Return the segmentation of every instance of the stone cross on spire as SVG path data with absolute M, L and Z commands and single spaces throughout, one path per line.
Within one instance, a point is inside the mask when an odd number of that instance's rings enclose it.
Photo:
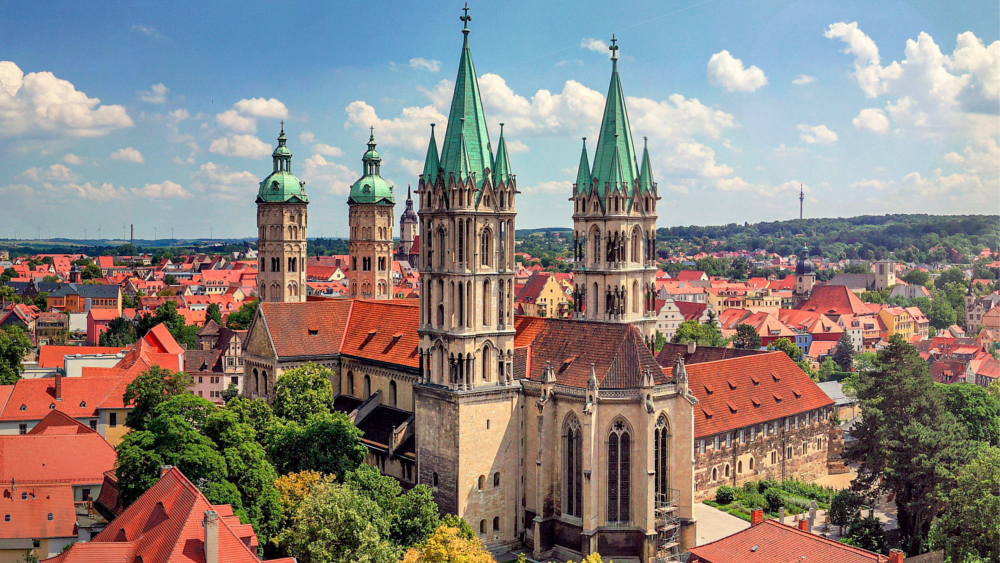
M 373 140 L 374 137 L 373 132 L 374 127 L 372 126 L 370 126 L 370 141 Z
M 613 33 L 613 36 L 611 42 L 611 46 L 609 46 L 609 50 L 612 52 L 611 61 L 618 61 L 618 56 L 617 52 L 619 48 L 617 45 L 617 41 Z
M 463 9 L 464 15 L 460 17 L 460 20 L 464 22 L 463 33 L 469 33 L 468 22 L 472 20 L 472 17 L 467 13 L 469 12 L 468 3 L 466 2 Z
M 281 132 L 284 133 L 284 122 L 282 119 L 280 123 L 281 125 Z

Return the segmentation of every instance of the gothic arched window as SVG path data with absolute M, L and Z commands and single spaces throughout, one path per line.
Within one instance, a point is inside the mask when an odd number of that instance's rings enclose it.
M 668 474 L 669 464 L 668 460 L 669 450 L 669 425 L 666 416 L 661 414 L 658 419 L 654 431 L 654 458 L 655 480 L 655 491 L 657 500 L 665 499 L 664 495 L 668 494 L 669 479 Z
M 389 384 L 389 389 L 390 401 L 392 406 L 397 406 L 397 385 L 395 381 L 391 380 Z
M 354 380 L 354 376 L 353 372 L 349 371 L 347 375 L 347 391 L 348 395 L 354 396 L 355 392 Z
M 365 375 L 364 380 L 364 398 L 367 399 L 371 396 L 371 380 L 369 375 Z
M 575 415 L 571 415 L 566 421 L 564 429 L 564 470 L 565 480 L 564 503 L 564 514 L 576 517 L 582 517 L 582 432 L 580 424 Z
M 631 440 L 628 428 L 623 420 L 618 420 L 613 423 L 608 442 L 608 522 L 626 522 L 630 520 L 630 488 L 631 484 L 630 473 L 630 458 Z

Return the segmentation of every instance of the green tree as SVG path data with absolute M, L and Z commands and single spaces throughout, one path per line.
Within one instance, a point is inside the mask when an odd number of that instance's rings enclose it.
M 291 421 L 277 424 L 270 445 L 269 452 L 275 465 L 282 474 L 310 470 L 336 475 L 338 479 L 343 479 L 347 472 L 356 469 L 364 460 L 367 454 L 367 449 L 361 442 L 362 433 L 350 420 L 346 414 L 340 412 L 315 414 L 309 417 L 304 425 Z
M 687 343 L 693 341 L 699 345 L 708 346 L 725 346 L 729 340 L 723 337 L 717 325 L 713 323 L 701 324 L 694 320 L 690 320 L 682 322 L 672 340 L 675 343 Z
M 843 535 L 844 528 L 849 527 L 861 518 L 861 508 L 863 504 L 863 498 L 854 491 L 847 489 L 843 489 L 835 494 L 831 502 L 829 515 L 831 523 L 840 527 L 841 535 Z
M 440 524 L 438 506 L 434 501 L 432 491 L 425 485 L 418 485 L 404 494 L 398 481 L 382 474 L 373 467 L 364 464 L 346 475 L 345 484 L 359 493 L 376 502 L 390 521 L 390 540 L 404 550 L 425 540 Z
M 314 471 L 303 471 L 286 475 L 279 477 L 275 483 L 275 487 L 279 491 L 282 510 L 282 528 L 290 526 L 301 504 L 317 485 L 324 484 L 331 484 L 335 482 L 334 476 L 324 474 Z
M 158 405 L 171 398 L 183 394 L 187 394 L 187 390 L 194 383 L 191 375 L 185 372 L 176 372 L 157 366 L 154 366 L 143 372 L 127 386 L 123 398 L 125 406 L 133 406 L 126 419 L 126 425 L 133 430 L 145 430 L 150 421 L 156 416 L 155 410 Z
M 164 276 L 164 283 L 169 286 L 173 286 L 178 284 L 178 280 L 177 280 L 176 276 L 175 276 L 171 274 L 168 274 Z
M 845 372 L 850 371 L 853 365 L 854 347 L 849 335 L 846 330 L 839 340 L 832 357 L 833 361 L 838 365 L 841 371 Z
M 390 539 L 390 521 L 377 503 L 347 486 L 339 484 L 322 484 L 315 487 L 300 505 L 292 525 L 280 534 L 278 544 L 301 563 L 396 563 L 402 557 L 402 552 Z
M 494 558 L 477 537 L 466 537 L 460 528 L 443 524 L 430 536 L 426 542 L 407 551 L 401 563 L 497 563 Z M 599 556 L 596 560 L 591 557 L 587 558 L 586 563 L 601 563 Z
M 902 543 L 909 554 L 920 553 L 925 546 L 931 522 L 941 506 L 937 491 L 953 487 L 956 469 L 964 463 L 969 448 L 965 429 L 947 409 L 943 395 L 935 385 L 927 365 L 915 347 L 905 342 L 898 334 L 890 337 L 889 346 L 878 352 L 872 370 L 858 372 L 854 388 L 864 416 L 851 432 L 855 440 L 848 443 L 844 456 L 850 461 L 860 463 L 852 488 L 870 499 L 883 492 L 893 492 Z
M 332 412 L 335 395 L 332 384 L 333 372 L 324 366 L 310 362 L 302 366 L 286 370 L 277 380 L 274 386 L 272 407 L 275 415 L 290 421 L 304 423 L 310 415 Z
M 831 380 L 839 370 L 838 364 L 831 358 L 827 358 L 821 365 L 818 375 L 821 382 Z
M 100 335 L 99 343 L 101 346 L 116 347 L 126 347 L 134 343 L 138 340 L 135 323 L 131 320 L 121 317 L 110 320 L 107 326 L 107 330 Z
M 869 551 L 885 555 L 888 550 L 888 546 L 883 524 L 877 517 L 869 516 L 857 520 L 849 526 L 847 538 L 842 541 L 845 543 Z
M 1000 561 L 1000 527 L 996 524 L 1000 510 L 1000 448 L 980 445 L 975 451 L 969 463 L 962 468 L 956 480 L 956 486 L 944 492 L 945 502 L 943 513 L 932 524 L 930 536 L 930 546 L 932 550 L 944 549 L 947 562 L 972 562 L 977 555 L 984 561 Z
M 950 385 L 938 384 L 937 386 L 944 395 L 947 408 L 966 429 L 969 439 L 987 443 L 995 447 L 1000 446 L 1000 400 L 989 393 L 986 388 L 977 385 L 965 384 L 954 384 Z
M 743 323 L 738 325 L 736 329 L 736 335 L 733 341 L 733 347 L 740 349 L 748 349 L 755 350 L 761 348 L 762 342 L 760 335 L 755 328 L 751 325 Z
M 98 265 L 92 263 L 85 266 L 81 273 L 81 279 L 86 280 L 98 279 L 103 277 L 103 273 L 101 269 Z
M 930 308 L 925 313 L 932 328 L 939 330 L 943 330 L 954 324 L 958 321 L 958 313 L 943 295 L 932 301 Z
M 42 278 L 42 282 L 51 283 L 58 283 L 60 280 L 58 276 L 54 275 L 47 275 Z
M 219 326 L 223 326 L 221 311 L 217 303 L 211 303 L 208 307 L 206 311 L 207 318 L 215 321 Z
M 9 325 L 0 329 L 0 385 L 11 385 L 20 379 L 24 369 L 23 362 L 24 355 L 32 348 L 31 341 L 20 326 Z
M 259 301 L 255 299 L 246 301 L 242 304 L 238 310 L 230 314 L 226 320 L 226 327 L 235 330 L 247 330 L 256 313 Z
M 923 271 L 916 269 L 915 268 L 900 278 L 908 284 L 914 285 L 927 286 L 930 281 L 930 276 L 928 272 Z
M 767 346 L 768 350 L 776 350 L 784 352 L 791 359 L 796 362 L 803 356 L 803 351 L 788 338 L 779 338 Z
M 957 267 L 953 267 L 938 275 L 934 282 L 935 288 L 944 289 L 947 283 L 954 283 L 965 284 L 965 276 L 961 269 Z
M 230 383 L 227 387 L 222 393 L 222 397 L 223 401 L 227 404 L 239 395 L 239 390 L 237 384 Z
M 192 426 L 196 431 L 202 431 L 208 419 L 219 411 L 219 407 L 207 399 L 182 391 L 167 398 L 154 407 L 154 417 L 165 415 L 179 416 Z
M 14 300 L 17 299 L 16 294 L 14 288 L 6 285 L 3 285 L 9 280 L 2 280 L 3 276 L 0 276 L 0 303 L 18 302 Z

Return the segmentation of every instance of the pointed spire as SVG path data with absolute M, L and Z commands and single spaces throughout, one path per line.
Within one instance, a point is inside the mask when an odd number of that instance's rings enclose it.
M 494 179 L 494 184 L 505 183 L 509 181 L 511 176 L 509 157 L 503 130 L 504 123 L 500 123 L 501 130 L 498 145 L 496 160 L 493 167 Z
M 586 137 L 583 137 L 583 144 L 576 182 L 576 187 L 578 195 L 589 195 L 591 186 L 591 177 L 589 161 L 586 146 Z
M 471 173 L 475 171 L 472 166 L 466 137 L 464 131 L 464 117 L 461 120 L 461 126 L 463 130 L 460 139 L 460 146 L 461 150 L 460 157 L 460 161 L 458 166 L 455 170 L 457 179 L 467 180 L 471 177 Z
M 624 193 L 629 194 L 631 182 L 627 180 L 623 169 L 623 165 L 616 136 L 616 140 L 613 146 L 612 158 L 610 168 L 606 180 L 602 179 L 607 182 L 607 189 L 611 192 L 621 189 Z M 608 195 L 607 193 L 602 195 Z
M 613 37 L 611 46 L 613 66 L 611 79 L 594 159 L 592 178 L 598 180 L 598 193 L 604 197 L 604 188 L 608 183 L 618 181 L 619 170 L 627 186 L 628 195 L 631 195 L 631 187 L 639 175 L 636 155 L 617 66 L 618 54 L 617 40 Z M 620 153 L 618 157 L 620 164 L 617 169 L 612 165 L 616 153 Z
M 444 142 L 441 152 L 441 164 L 446 176 L 466 165 L 464 161 L 468 156 L 469 171 L 476 174 L 477 188 L 481 188 L 486 179 L 484 170 L 493 164 L 494 158 L 488 132 L 476 73 L 469 44 L 469 34 L 468 23 L 471 19 L 466 8 L 462 20 L 465 24 L 463 46 Z M 462 141 L 463 134 L 466 138 Z
M 652 193 L 654 181 L 648 149 L 648 137 L 644 137 L 644 148 L 639 180 L 640 193 Z
M 440 165 L 437 144 L 435 136 L 434 123 L 431 123 L 431 134 L 423 171 L 423 176 L 426 182 L 430 183 L 435 181 Z

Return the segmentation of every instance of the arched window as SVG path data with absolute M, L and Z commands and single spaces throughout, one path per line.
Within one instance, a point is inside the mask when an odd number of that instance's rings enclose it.
M 485 476 L 481 474 L 478 478 L 478 484 L 477 486 L 478 490 L 483 490 L 485 487 Z
M 349 371 L 347 375 L 347 393 L 353 397 L 355 394 L 354 376 L 353 372 Z
M 582 517 L 582 433 L 580 423 L 574 414 L 567 418 L 564 428 L 564 466 L 565 484 L 564 498 L 565 514 L 576 517 Z
M 432 483 L 433 487 L 437 488 L 439 484 L 439 480 L 438 473 L 433 471 L 432 476 Z
M 390 400 L 392 406 L 397 406 L 397 385 L 395 381 L 391 380 L 389 384 L 389 388 Z
M 657 420 L 654 432 L 654 458 L 655 480 L 655 491 L 658 499 L 665 499 L 668 493 L 669 477 L 669 464 L 668 460 L 669 450 L 669 425 L 666 416 L 661 414 Z
M 729 464 L 726 464 L 724 468 L 724 475 L 727 479 L 728 478 L 730 477 L 731 469 Z
M 743 472 L 743 464 L 742 460 L 739 460 L 737 466 L 737 474 L 742 474 Z
M 495 472 L 493 476 L 493 487 L 496 488 L 500 486 L 500 474 L 499 472 Z
M 254 367 L 253 372 L 254 392 L 259 394 L 260 392 L 259 379 L 259 375 L 258 370 Z
M 618 420 L 613 423 L 608 442 L 608 522 L 626 522 L 630 520 L 630 453 L 631 441 L 628 429 L 623 420 Z
M 364 381 L 364 398 L 367 399 L 371 396 L 371 380 L 369 376 L 365 374 Z
M 492 300 L 491 289 L 489 280 L 484 280 L 483 289 L 482 302 L 483 326 L 489 326 L 491 323 L 491 310 L 490 305 Z
M 490 381 L 491 348 L 487 345 L 483 347 L 482 356 L 482 369 L 483 381 L 486 382 Z
M 480 534 L 486 534 L 486 520 L 484 519 L 480 521 Z
M 500 528 L 500 519 L 498 516 L 493 518 L 493 531 L 495 532 L 499 532 Z
M 261 374 L 261 378 L 263 383 L 263 393 L 265 396 L 268 395 L 269 389 L 269 383 L 267 373 L 265 369 Z
M 639 310 L 640 294 L 638 281 L 633 281 L 632 292 L 632 310 L 633 314 L 638 314 Z
M 752 456 L 749 460 L 749 470 L 752 471 L 754 470 L 754 459 Z
M 488 267 L 491 263 L 492 245 L 492 234 L 490 229 L 484 229 L 481 238 L 480 250 L 481 258 L 481 264 Z

